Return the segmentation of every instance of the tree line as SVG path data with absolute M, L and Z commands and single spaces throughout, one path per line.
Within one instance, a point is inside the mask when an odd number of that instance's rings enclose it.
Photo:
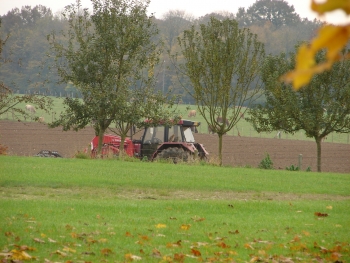
M 295 45 L 300 41 L 307 41 L 313 36 L 321 23 L 315 20 L 311 21 L 305 18 L 301 18 L 288 3 L 281 1 L 259 1 L 255 2 L 249 9 L 240 8 L 237 13 L 226 12 L 212 13 L 196 18 L 182 10 L 170 10 L 161 17 L 153 17 L 152 19 L 159 31 L 152 39 L 155 44 L 160 39 L 164 42 L 164 48 L 160 58 L 161 63 L 155 67 L 156 83 L 157 90 L 166 92 L 170 91 L 174 94 L 180 95 L 183 102 L 193 104 L 194 100 L 179 83 L 175 68 L 167 52 L 175 52 L 180 48 L 177 39 L 184 30 L 189 28 L 193 25 L 207 24 L 212 16 L 220 20 L 227 18 L 234 19 L 238 22 L 240 28 L 248 28 L 257 35 L 259 40 L 264 43 L 266 54 L 272 54 L 287 53 L 293 50 Z M 46 56 L 50 49 L 47 37 L 51 32 L 59 32 L 69 27 L 67 19 L 60 12 L 53 14 L 50 8 L 40 5 L 34 7 L 28 6 L 18 7 L 1 16 L 2 26 L 0 30 L 2 36 L 11 35 L 2 53 L 3 62 L 13 62 L 11 63 L 2 63 L 0 70 L 2 81 L 21 94 L 38 92 L 51 95 L 66 94 L 76 94 L 80 92 L 70 83 L 60 83 L 57 73 L 51 70 L 54 58 Z M 189 84 L 187 88 L 191 88 Z

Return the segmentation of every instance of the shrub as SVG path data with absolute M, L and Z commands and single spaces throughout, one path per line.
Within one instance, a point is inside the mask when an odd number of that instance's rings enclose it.
M 298 166 L 294 166 L 293 163 L 290 167 L 286 167 L 286 170 L 291 171 L 299 171 L 300 170 Z
M 309 165 L 306 170 L 306 172 L 311 172 L 311 167 Z
M 263 169 L 273 169 L 273 163 L 268 153 L 267 152 L 264 158 L 264 160 L 263 158 L 258 166 L 258 168 Z
M 78 151 L 74 156 L 74 158 L 81 159 L 90 159 L 90 155 L 86 153 Z

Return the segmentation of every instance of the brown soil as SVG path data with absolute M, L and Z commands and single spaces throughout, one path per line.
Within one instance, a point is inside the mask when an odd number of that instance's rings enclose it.
M 310 166 L 312 171 L 316 171 L 316 142 L 297 140 L 271 139 L 232 136 L 226 135 L 223 140 L 223 164 L 234 166 L 246 166 L 257 167 L 261 160 L 265 157 L 265 153 L 269 153 L 276 169 L 283 169 L 292 165 L 298 165 L 299 155 L 302 154 L 302 169 L 304 170 Z M 42 150 L 56 151 L 64 157 L 71 157 L 79 151 L 83 151 L 89 144 L 94 135 L 94 131 L 90 126 L 78 132 L 71 131 L 65 132 L 59 128 L 49 129 L 45 124 L 8 121 L 0 121 L 0 143 L 7 146 L 9 155 L 27 156 L 31 156 L 35 155 Z M 327 172 L 350 173 L 350 144 L 343 144 L 324 142 L 322 145 L 322 171 Z M 196 141 L 204 144 L 209 153 L 212 160 L 216 158 L 218 151 L 218 139 L 217 135 L 200 134 L 195 134 Z M 139 134 L 134 138 L 139 138 Z

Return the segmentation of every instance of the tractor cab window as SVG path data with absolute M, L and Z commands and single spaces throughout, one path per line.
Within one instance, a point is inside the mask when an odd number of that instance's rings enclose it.
M 185 135 L 185 141 L 188 142 L 195 142 L 195 140 L 192 132 L 191 127 L 183 127 L 184 137 Z
M 181 127 L 179 125 L 175 125 L 171 127 L 169 127 L 168 134 L 168 142 L 182 142 L 182 140 Z
M 159 144 L 163 142 L 164 138 L 164 127 L 160 126 L 156 127 L 150 127 L 146 129 L 146 133 L 145 131 L 143 142 L 144 140 L 144 144 Z

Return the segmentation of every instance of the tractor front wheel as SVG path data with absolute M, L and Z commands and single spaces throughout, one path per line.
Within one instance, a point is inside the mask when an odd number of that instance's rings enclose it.
M 157 156 L 156 159 L 159 160 L 172 160 L 175 164 L 182 161 L 186 163 L 189 159 L 191 155 L 190 153 L 186 151 L 183 148 L 171 147 L 161 151 Z

